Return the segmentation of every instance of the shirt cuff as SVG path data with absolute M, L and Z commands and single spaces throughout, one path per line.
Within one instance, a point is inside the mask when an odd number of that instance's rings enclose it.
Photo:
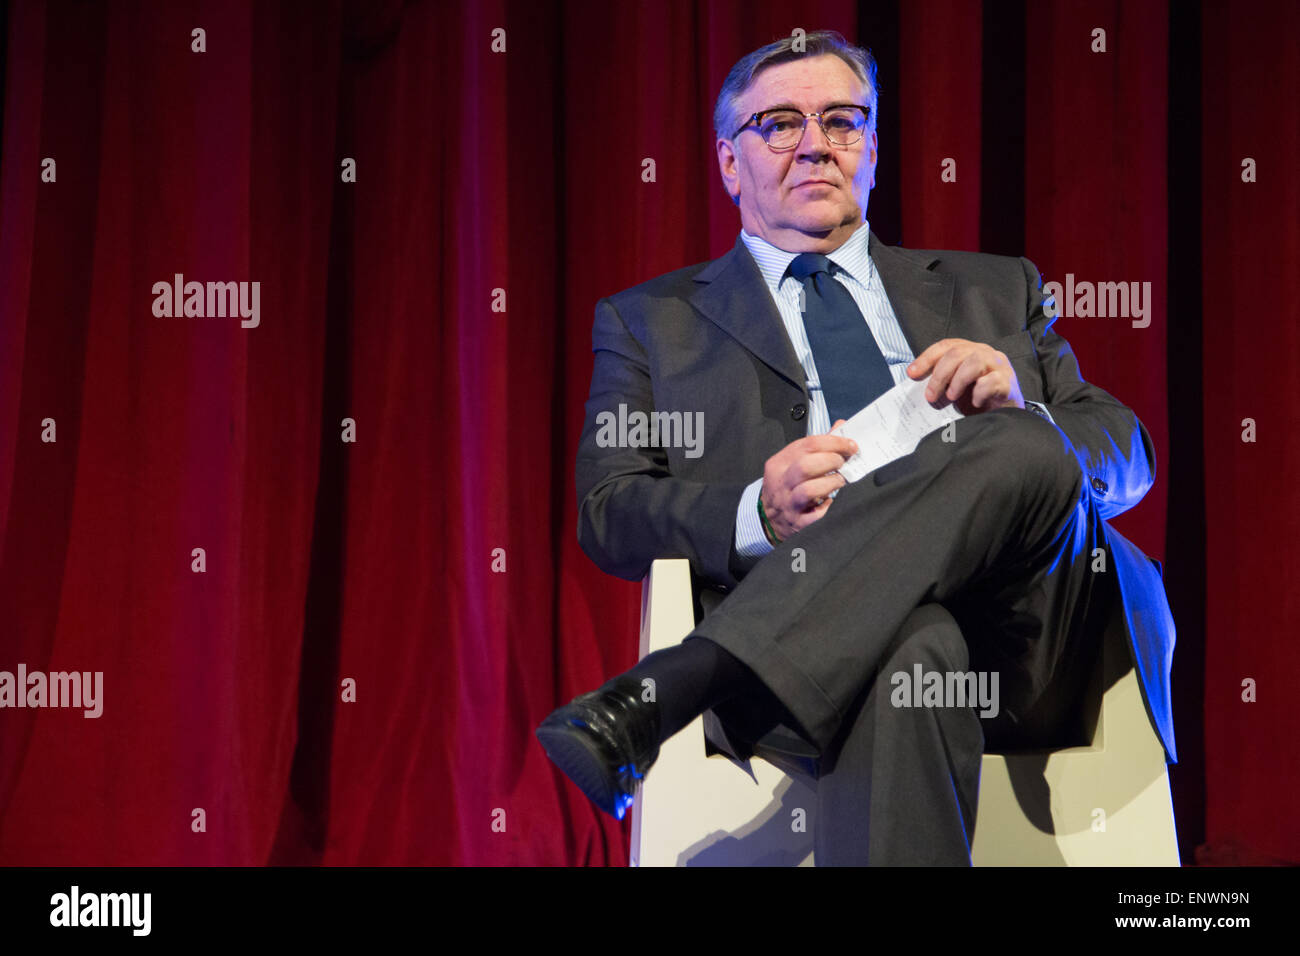
M 736 524 L 735 543 L 736 552 L 739 557 L 748 561 L 752 561 L 773 551 L 775 547 L 767 540 L 757 508 L 763 479 L 759 478 L 749 485 L 742 494 L 738 507 Z
M 1042 403 L 1025 400 L 1026 408 L 1038 414 L 1054 424 L 1054 420 L 1046 406 Z

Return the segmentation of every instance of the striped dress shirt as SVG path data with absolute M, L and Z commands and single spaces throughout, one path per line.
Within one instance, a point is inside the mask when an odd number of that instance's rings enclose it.
M 895 386 L 907 379 L 906 369 L 915 358 L 889 301 L 868 250 L 869 226 L 866 222 L 840 247 L 827 255 L 835 266 L 834 277 L 848 289 L 868 325 L 887 363 Z M 741 238 L 755 260 L 772 296 L 805 374 L 812 407 L 808 420 L 807 435 L 828 433 L 831 424 L 799 306 L 800 281 L 787 274 L 788 265 L 799 254 L 784 251 L 742 230 Z M 737 553 L 749 566 L 774 549 L 765 536 L 756 508 L 763 480 L 761 476 L 747 487 L 738 506 L 735 541 Z M 1044 404 L 1025 400 L 1025 406 L 1055 425 L 1049 410 Z
M 915 358 L 892 308 L 868 251 L 869 225 L 865 222 L 839 248 L 826 254 L 836 267 L 833 275 L 851 294 L 884 356 L 895 385 L 907 379 L 906 369 Z M 831 424 L 799 305 L 801 282 L 786 271 L 798 253 L 784 251 L 742 229 L 741 238 L 755 261 L 769 289 L 806 377 L 806 385 L 812 406 L 808 418 L 808 436 L 830 432 Z M 774 549 L 765 536 L 756 508 L 762 482 L 761 476 L 745 490 L 737 508 L 736 551 L 749 564 Z

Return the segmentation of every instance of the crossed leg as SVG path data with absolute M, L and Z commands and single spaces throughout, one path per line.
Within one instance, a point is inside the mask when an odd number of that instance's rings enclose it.
M 1009 410 L 963 419 L 952 443 L 932 435 L 912 454 L 845 489 L 825 517 L 764 558 L 733 593 L 686 640 L 708 638 L 742 661 L 788 710 L 804 734 L 836 762 L 819 783 L 818 863 L 969 863 L 984 737 L 980 719 L 971 708 L 902 708 L 891 706 L 889 674 L 921 667 L 944 674 L 989 668 L 999 672 L 1004 724 L 1062 715 L 1059 700 L 1044 706 L 1045 690 L 1058 688 L 1061 671 L 1081 660 L 1099 597 L 1090 567 L 1093 549 L 1102 543 L 1101 521 L 1070 443 L 1058 429 L 1030 413 Z

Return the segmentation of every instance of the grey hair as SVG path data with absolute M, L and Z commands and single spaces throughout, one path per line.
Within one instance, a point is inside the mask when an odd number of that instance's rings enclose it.
M 805 48 L 800 52 L 793 51 L 796 36 L 786 36 L 745 56 L 733 66 L 722 86 L 713 112 L 716 138 L 731 139 L 743 119 L 737 115 L 739 98 L 750 86 L 758 74 L 771 66 L 805 57 L 832 54 L 840 58 L 869 89 L 871 113 L 867 129 L 876 129 L 878 106 L 877 64 L 869 50 L 849 43 L 840 33 L 833 31 L 815 31 L 800 37 Z

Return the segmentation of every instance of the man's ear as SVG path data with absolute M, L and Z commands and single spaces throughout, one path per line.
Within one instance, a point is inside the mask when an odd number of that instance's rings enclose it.
M 869 191 L 875 188 L 875 174 L 878 158 L 878 140 L 876 130 L 872 129 L 870 132 L 868 148 L 868 155 L 871 171 L 871 180 L 869 186 Z
M 717 139 L 716 147 L 720 171 L 725 189 L 731 197 L 734 204 L 739 205 L 739 201 L 741 188 L 740 183 L 739 157 L 730 141 L 723 139 Z

